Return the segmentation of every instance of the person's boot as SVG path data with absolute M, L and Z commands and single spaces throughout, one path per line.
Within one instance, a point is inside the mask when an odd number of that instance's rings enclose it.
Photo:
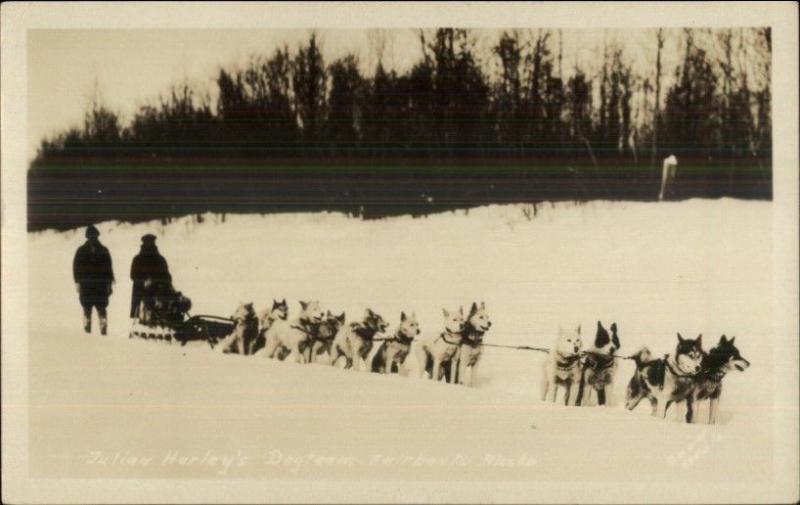
M 84 315 L 83 318 L 84 329 L 86 333 L 91 333 L 91 316 Z
M 100 327 L 100 331 L 101 335 L 106 335 L 107 333 L 107 319 L 104 315 L 102 318 L 101 316 L 99 321 Z

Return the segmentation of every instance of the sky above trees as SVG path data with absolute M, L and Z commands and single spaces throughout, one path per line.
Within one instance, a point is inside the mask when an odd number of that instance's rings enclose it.
M 759 29 L 736 29 L 730 30 L 661 30 L 662 47 L 659 52 L 657 29 L 617 30 L 467 30 L 456 43 L 468 45 L 468 72 L 481 72 L 475 82 L 492 90 L 471 90 L 473 100 L 492 99 L 492 104 L 476 104 L 500 118 L 501 137 L 509 138 L 532 113 L 537 123 L 527 136 L 542 139 L 541 117 L 548 115 L 547 107 L 565 123 L 558 128 L 580 129 L 583 106 L 602 136 L 628 137 L 636 126 L 654 122 L 656 79 L 659 83 L 660 108 L 669 103 L 674 110 L 685 110 L 684 117 L 672 114 L 672 120 L 689 126 L 685 135 L 697 135 L 703 127 L 686 100 L 705 100 L 691 84 L 712 78 L 717 108 L 724 107 L 717 120 L 723 120 L 738 106 L 733 101 L 745 78 L 747 96 L 741 99 L 756 108 L 757 102 L 749 93 L 767 88 L 770 55 Z M 191 100 L 204 102 L 214 112 L 230 111 L 236 95 L 235 80 L 284 49 L 289 61 L 307 49 L 311 30 L 64 30 L 56 31 L 32 31 L 29 37 L 29 155 L 32 159 L 42 139 L 84 124 L 86 111 L 99 107 L 113 114 L 123 127 L 131 123 L 149 106 L 158 106 L 174 87 L 191 89 Z M 429 43 L 436 38 L 436 30 L 314 30 L 315 49 L 326 71 L 316 77 L 285 70 L 293 112 L 307 141 L 316 121 L 344 111 L 352 97 L 341 91 L 362 77 L 371 81 L 370 90 L 381 84 L 378 68 L 390 75 L 410 75 L 411 83 L 426 78 L 412 75 L 424 56 L 422 38 Z M 543 87 L 552 78 L 558 78 L 557 88 L 532 90 L 530 78 L 537 71 Z M 509 75 L 510 61 L 521 57 L 519 76 Z M 434 84 L 438 91 L 459 87 L 442 80 Z M 574 98 L 582 92 L 589 94 L 584 105 Z M 528 103 L 520 105 L 512 96 L 525 95 Z M 570 104 L 561 103 L 561 93 L 569 94 Z M 515 81 L 521 81 L 522 90 L 512 90 Z M 531 59 L 534 52 L 542 57 L 538 64 Z M 620 141 L 608 137 L 603 142 L 610 145 Z M 514 42 L 501 49 L 501 39 Z M 522 109 L 523 117 L 517 117 L 512 109 Z M 322 98 L 313 86 L 324 89 Z M 564 135 L 552 130 L 550 136 Z

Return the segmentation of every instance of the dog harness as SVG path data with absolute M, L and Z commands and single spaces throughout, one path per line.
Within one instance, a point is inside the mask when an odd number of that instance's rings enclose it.
M 558 353 L 559 358 L 556 363 L 557 367 L 562 370 L 567 370 L 574 367 L 581 357 L 580 354 L 571 355 L 566 357 Z
M 664 362 L 666 367 L 674 376 L 682 378 L 693 378 L 697 377 L 700 373 L 689 374 L 681 373 L 675 370 L 671 365 L 668 359 L 668 355 L 665 355 Z
M 398 330 L 396 334 L 390 339 L 387 339 L 387 343 L 395 341 L 403 345 L 410 345 L 413 340 L 413 336 L 409 337 L 405 335 Z
M 454 342 L 447 340 L 446 336 L 444 335 L 455 335 L 452 333 L 448 331 L 450 330 L 445 330 L 447 331 L 441 333 L 437 339 L 437 340 L 441 339 L 446 343 L 450 345 L 458 346 L 462 342 Z
M 614 360 L 615 356 L 612 354 L 606 355 L 590 352 L 585 352 L 585 360 L 584 364 L 586 368 L 592 369 L 593 371 L 598 372 L 611 368 L 614 364 Z
M 351 328 L 354 333 L 360 337 L 366 340 L 372 340 L 377 332 L 378 330 L 363 326 L 359 323 L 355 322 L 356 323 L 351 323 Z
M 465 326 L 465 330 L 462 333 L 462 339 L 461 344 L 466 345 L 472 348 L 475 348 L 482 345 L 482 340 L 485 333 L 486 332 L 475 329 L 471 324 L 467 323 Z

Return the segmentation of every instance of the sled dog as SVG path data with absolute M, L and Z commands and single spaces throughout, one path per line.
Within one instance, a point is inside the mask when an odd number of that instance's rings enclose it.
M 221 352 L 226 353 L 237 353 L 247 355 L 258 335 L 258 321 L 252 303 L 242 303 L 231 317 L 234 322 L 234 328 L 231 334 L 224 339 L 220 347 Z
M 270 358 L 280 358 L 284 348 L 288 350 L 288 354 L 294 356 L 294 362 L 301 363 L 305 362 L 301 348 L 312 336 L 316 330 L 315 326 L 322 322 L 324 314 L 317 301 L 300 301 L 301 310 L 295 318 L 283 320 L 279 318 L 275 320 L 265 334 L 266 344 L 264 354 Z
M 346 317 L 344 312 L 337 316 L 328 311 L 325 318 L 320 324 L 316 326 L 311 338 L 305 345 L 309 354 L 309 362 L 316 362 L 326 364 L 330 364 L 332 355 L 331 351 L 334 338 L 344 323 Z
M 341 327 L 337 333 L 332 345 L 331 364 L 335 365 L 340 358 L 344 357 L 346 361 L 345 368 L 361 371 L 365 366 L 365 361 L 372 348 L 375 335 L 386 331 L 388 324 L 380 315 L 367 308 L 363 320 Z
M 574 332 L 569 332 L 559 329 L 559 334 L 544 366 L 544 376 L 542 380 L 541 395 L 542 401 L 556 402 L 557 392 L 560 385 L 564 390 L 564 401 L 565 405 L 575 404 L 580 379 L 582 342 L 581 337 L 581 326 L 579 325 Z
M 410 350 L 411 344 L 414 339 L 421 332 L 414 312 L 408 317 L 405 312 L 401 312 L 400 319 L 400 323 L 394 335 L 388 340 L 383 341 L 371 361 L 371 371 L 377 373 L 398 373 L 401 367 L 404 363 Z
M 743 371 L 750 366 L 749 361 L 743 358 L 734 344 L 735 336 L 729 340 L 723 334 L 719 343 L 704 356 L 701 365 L 701 370 L 697 380 L 694 396 L 694 401 L 708 401 L 709 406 L 708 423 L 713 425 L 716 421 L 719 400 L 722 390 L 722 380 L 729 371 Z M 695 422 L 687 410 L 687 422 Z
M 598 320 L 596 335 L 592 346 L 585 352 L 581 372 L 580 385 L 576 401 L 576 405 L 592 405 L 592 392 L 596 392 L 596 403 L 601 406 L 606 404 L 607 398 L 607 387 L 611 385 L 617 365 L 615 354 L 620 347 L 620 341 L 618 336 L 616 322 L 610 325 L 611 336 Z
M 445 329 L 436 336 L 430 334 L 421 338 L 415 349 L 419 371 L 421 378 L 428 374 L 431 379 L 437 381 L 441 380 L 444 372 L 443 363 L 452 361 L 461 344 L 465 321 L 462 307 L 457 311 L 450 311 L 443 309 Z M 456 366 L 450 366 L 450 382 L 454 381 Z
M 664 419 L 671 403 L 686 402 L 687 418 L 691 418 L 693 397 L 704 354 L 702 347 L 702 334 L 695 339 L 685 339 L 678 333 L 678 343 L 674 353 L 659 359 L 653 359 L 649 350 L 644 348 L 634 355 L 636 370 L 628 385 L 626 407 L 632 411 L 645 397 L 650 401 L 653 415 Z
M 266 332 L 276 320 L 286 320 L 288 316 L 288 306 L 286 300 L 278 301 L 273 299 L 271 308 L 263 311 L 259 316 L 259 330 L 258 337 L 254 340 L 249 354 L 254 354 L 265 347 L 266 339 Z
M 449 365 L 456 367 L 455 383 L 473 387 L 477 384 L 476 379 L 477 370 L 483 348 L 482 344 L 485 333 L 489 330 L 492 325 L 483 301 L 479 306 L 474 301 L 465 321 L 460 348 L 455 357 Z

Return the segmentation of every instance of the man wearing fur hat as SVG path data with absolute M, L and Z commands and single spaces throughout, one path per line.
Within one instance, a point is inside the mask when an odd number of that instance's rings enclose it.
M 96 308 L 98 315 L 101 335 L 107 335 L 107 317 L 106 310 L 114 281 L 111 257 L 107 248 L 100 243 L 98 238 L 100 234 L 96 227 L 89 225 L 85 231 L 86 242 L 77 249 L 73 263 L 73 275 L 83 312 L 84 331 L 91 333 L 91 325 L 92 309 Z

